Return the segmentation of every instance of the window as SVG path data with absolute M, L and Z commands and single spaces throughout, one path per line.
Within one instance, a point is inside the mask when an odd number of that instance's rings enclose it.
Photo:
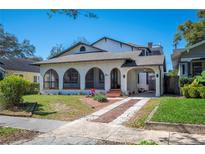
M 38 77 L 37 76 L 33 76 L 33 82 L 38 82 Z
M 23 78 L 23 74 L 18 74 L 18 76 Z
M 148 50 L 144 49 L 143 49 L 139 56 L 149 56 L 150 54 Z
M 193 72 L 194 77 L 196 75 L 200 75 L 202 71 L 202 63 L 200 62 L 195 62 L 192 64 Z
M 138 72 L 137 82 L 139 85 L 140 81 L 140 76 Z
M 58 89 L 59 78 L 57 72 L 55 70 L 51 69 L 47 71 L 44 76 L 44 85 L 43 83 L 44 89 Z
M 70 68 L 69 71 L 68 69 L 64 75 L 64 79 L 63 77 L 64 84 L 63 84 L 65 89 L 76 88 L 74 89 L 79 89 L 80 87 L 80 76 L 77 70 L 73 68 Z
M 182 75 L 186 74 L 185 73 L 185 64 L 182 64 Z
M 146 72 L 146 84 L 149 84 L 149 74 L 150 73 Z
M 80 52 L 82 52 L 86 51 L 86 49 L 83 45 L 80 49 Z

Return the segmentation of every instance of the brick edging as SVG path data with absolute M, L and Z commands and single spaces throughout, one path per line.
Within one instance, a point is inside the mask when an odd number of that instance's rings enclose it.
M 164 122 L 157 122 L 151 121 L 151 119 L 156 111 L 158 107 L 158 106 L 154 108 L 154 109 L 149 115 L 145 123 L 145 129 L 152 130 L 161 130 L 175 132 L 187 133 L 194 134 L 205 134 L 205 125 L 189 124 L 172 123 Z

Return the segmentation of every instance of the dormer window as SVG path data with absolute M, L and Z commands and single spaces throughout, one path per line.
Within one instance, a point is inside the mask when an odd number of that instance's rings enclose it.
M 80 49 L 80 52 L 85 52 L 86 50 L 86 49 L 83 45 Z

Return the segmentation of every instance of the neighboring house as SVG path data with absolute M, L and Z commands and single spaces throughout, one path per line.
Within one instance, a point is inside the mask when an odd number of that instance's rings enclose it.
M 35 63 L 35 65 L 40 66 L 40 87 L 41 93 L 56 94 L 60 93 L 62 94 L 83 93 L 87 93 L 92 88 L 96 89 L 99 92 L 106 93 L 113 89 L 116 90 L 120 90 L 124 94 L 136 94 L 140 91 L 154 91 L 156 96 L 163 94 L 163 85 L 164 73 L 166 69 L 165 64 L 165 58 L 161 46 L 153 46 L 150 42 L 148 47 L 139 46 L 134 44 L 123 42 L 106 37 L 103 37 L 90 45 L 80 42 L 51 59 Z
M 175 49 L 171 57 L 172 57 L 172 61 L 173 67 L 174 70 L 178 70 L 178 75 L 187 77 L 190 76 L 200 75 L 203 70 L 205 70 L 205 40 L 191 46 L 187 48 L 181 49 Z
M 32 82 L 39 82 L 40 70 L 39 66 L 36 66 L 32 65 L 35 61 L 27 59 L 15 58 L 9 58 L 3 57 L 5 58 L 0 58 L 0 74 L 3 76 L 12 74 L 20 76 L 27 80 L 31 81 Z

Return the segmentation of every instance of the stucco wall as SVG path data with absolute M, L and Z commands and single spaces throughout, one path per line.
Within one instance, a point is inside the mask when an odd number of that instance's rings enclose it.
M 6 74 L 11 75 L 11 74 L 18 75 L 23 75 L 23 78 L 32 82 L 34 81 L 34 76 L 38 76 L 38 79 L 40 77 L 40 73 L 30 72 L 19 71 L 11 70 L 6 70 Z
M 115 52 L 117 53 L 121 52 L 125 52 L 136 51 L 137 49 L 138 48 L 134 48 L 130 46 L 123 44 L 119 44 L 121 43 L 117 42 L 107 39 L 106 40 L 104 39 L 94 44 L 93 46 L 109 51 L 111 51 L 115 53 Z
M 110 76 L 112 69 L 117 68 L 120 70 L 121 80 L 121 90 L 124 94 L 128 94 L 127 83 L 129 80 L 129 84 L 132 84 L 132 81 L 128 79 L 128 71 L 134 68 L 124 67 L 122 69 L 121 65 L 122 65 L 124 61 L 122 60 L 116 60 L 114 61 L 103 61 L 89 62 L 69 63 L 53 64 L 49 64 L 41 65 L 40 70 L 40 87 L 41 93 L 47 93 L 58 94 L 59 92 L 63 94 L 81 92 L 85 92 L 85 78 L 86 74 L 91 68 L 95 67 L 99 68 L 103 71 L 105 78 L 105 90 L 99 90 L 103 92 L 108 92 L 110 89 L 111 85 Z M 63 77 L 64 73 L 70 68 L 74 68 L 79 71 L 80 77 L 80 84 L 81 90 L 64 90 L 63 87 Z M 59 76 L 59 90 L 44 90 L 43 87 L 43 80 L 44 74 L 50 69 L 55 69 Z M 144 67 L 135 67 L 140 69 L 147 68 L 151 68 L 158 76 L 156 79 L 156 96 L 160 96 L 160 74 L 159 76 L 160 71 L 158 66 L 148 66 Z M 163 67 L 161 67 L 161 72 L 163 72 Z M 161 84 L 163 84 L 162 80 Z M 163 85 L 161 85 L 162 89 Z

